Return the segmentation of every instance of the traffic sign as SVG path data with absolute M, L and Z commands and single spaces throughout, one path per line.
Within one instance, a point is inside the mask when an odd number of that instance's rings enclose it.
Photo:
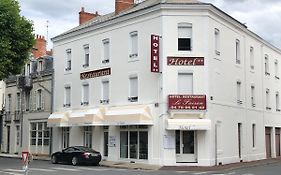
M 27 164 L 28 162 L 29 152 L 22 152 L 22 158 L 23 164 Z

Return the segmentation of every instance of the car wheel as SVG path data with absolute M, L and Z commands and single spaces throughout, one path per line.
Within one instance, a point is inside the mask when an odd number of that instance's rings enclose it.
M 57 162 L 57 158 L 54 154 L 51 158 L 51 162 L 54 164 L 58 163 Z
M 73 157 L 71 161 L 72 165 L 75 166 L 78 164 L 78 160 L 77 157 Z

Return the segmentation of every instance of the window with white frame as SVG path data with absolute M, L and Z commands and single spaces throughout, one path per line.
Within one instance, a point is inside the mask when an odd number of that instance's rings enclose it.
M 89 51 L 89 45 L 88 44 L 83 46 L 84 48 L 84 62 L 83 67 L 85 68 L 89 66 L 89 56 L 90 58 Z
M 243 101 L 241 99 L 241 81 L 237 81 L 236 84 L 236 90 L 237 100 L 237 104 L 243 104 Z
M 279 112 L 280 110 L 280 103 L 279 92 L 276 92 L 275 97 L 276 107 L 276 111 Z
M 90 148 L 92 147 L 92 127 L 90 126 L 84 126 L 84 146 Z
M 17 93 L 16 100 L 16 111 L 20 111 L 21 107 L 21 94 L 19 93 Z
M 100 102 L 103 104 L 108 104 L 109 102 L 109 81 L 107 80 L 103 80 L 102 83 L 102 97 Z
M 69 147 L 69 132 L 70 128 L 68 127 L 64 127 L 60 128 L 62 129 L 62 148 L 66 148 Z
M 255 148 L 256 146 L 256 124 L 252 124 L 252 147 Z
M 37 93 L 36 98 L 37 96 L 36 106 L 37 110 L 43 110 L 44 108 L 44 94 L 42 89 L 38 89 L 36 93 Z
M 107 39 L 105 39 L 101 42 L 103 42 L 103 58 L 102 63 L 105 64 L 110 62 L 110 41 L 107 37 Z
M 266 75 L 270 75 L 269 70 L 269 60 L 268 55 L 265 55 L 265 73 Z
M 27 64 L 26 73 L 27 76 L 30 75 L 31 70 L 30 72 L 31 68 L 30 64 L 31 63 Z
M 255 101 L 255 87 L 253 84 L 251 87 L 251 103 L 252 107 L 255 107 L 256 106 Z
M 215 37 L 215 53 L 218 55 L 220 55 L 220 30 L 216 28 L 215 29 L 214 33 Z
M 38 72 L 43 71 L 43 61 L 41 60 L 37 63 L 39 64 L 38 67 Z
M 252 47 L 250 47 L 250 67 L 253 71 L 254 67 L 254 48 Z
M 65 86 L 65 89 L 64 96 L 65 94 L 64 99 L 64 105 L 62 106 L 66 107 L 70 107 L 71 105 L 71 87 L 69 86 Z
M 193 73 L 178 73 L 178 93 L 181 94 L 187 94 L 185 95 L 190 94 L 188 95 L 192 94 L 193 94 Z
M 240 48 L 240 40 L 238 39 L 236 39 L 235 53 L 236 59 L 236 64 L 241 64 Z
M 50 142 L 50 135 L 49 128 L 47 126 L 47 122 L 31 122 L 30 125 L 30 144 L 31 146 L 35 146 L 39 148 L 42 148 L 42 146 L 49 146 Z
M 192 24 L 188 23 L 179 23 L 178 26 L 178 51 L 191 51 L 192 35 Z
M 270 91 L 267 87 L 266 92 L 266 108 L 267 110 L 271 110 L 270 103 Z
M 279 68 L 278 60 L 275 60 L 274 64 L 275 70 L 275 78 L 278 79 L 279 79 L 279 70 L 278 66 Z
M 130 87 L 129 85 L 130 90 L 129 94 L 130 94 L 128 98 L 129 101 L 132 102 L 137 102 L 138 100 L 138 78 L 137 76 L 133 76 L 129 78 Z
M 89 84 L 88 83 L 84 83 L 83 85 L 82 83 L 82 100 L 81 105 L 88 105 L 89 103 Z
M 71 57 L 72 57 L 71 53 L 71 49 L 67 49 L 66 52 L 66 66 L 65 70 L 68 71 L 72 70 L 71 69 Z
M 131 45 L 129 57 L 132 58 L 134 58 L 138 56 L 138 32 L 136 31 L 132 32 L 130 34 Z

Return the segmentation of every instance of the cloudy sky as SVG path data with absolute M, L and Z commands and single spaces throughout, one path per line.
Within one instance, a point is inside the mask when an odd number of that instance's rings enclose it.
M 51 38 L 64 32 L 74 27 L 78 26 L 78 13 L 82 6 L 85 7 L 85 11 L 92 12 L 98 11 L 101 14 L 109 13 L 114 11 L 114 0 L 19 0 L 21 8 L 21 14 L 34 22 L 35 35 L 36 34 L 47 36 L 47 20 L 48 22 L 48 37 Z M 256 33 L 277 47 L 281 48 L 281 0 L 201 0 L 202 2 L 213 3 L 213 4 L 241 22 L 246 24 L 250 30 Z M 49 40 L 48 48 L 53 47 Z

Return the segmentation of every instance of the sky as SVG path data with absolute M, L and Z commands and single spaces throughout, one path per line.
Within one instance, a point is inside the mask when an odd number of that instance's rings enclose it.
M 54 37 L 74 27 L 78 26 L 79 22 L 79 16 L 78 14 L 82 7 L 85 7 L 85 11 L 90 12 L 94 12 L 98 11 L 99 14 L 106 14 L 114 11 L 114 0 L 18 0 L 21 7 L 21 14 L 33 22 L 34 26 L 35 34 L 43 35 L 49 38 L 48 43 L 48 49 L 52 48 L 52 44 L 50 38 Z M 275 46 L 281 48 L 281 0 L 199 0 L 202 2 L 211 3 L 236 19 L 242 23 L 246 24 L 249 30 L 254 32 Z

